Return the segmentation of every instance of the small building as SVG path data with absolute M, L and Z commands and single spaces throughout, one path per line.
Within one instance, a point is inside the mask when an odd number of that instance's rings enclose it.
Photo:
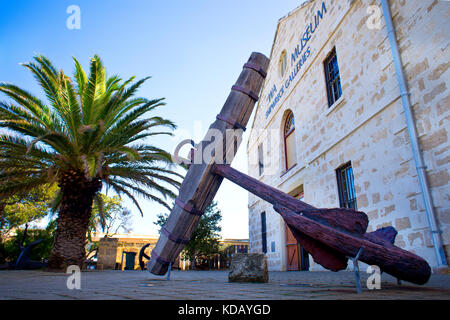
M 408 93 L 400 92 L 395 65 L 382 9 L 378 1 L 348 0 L 309 0 L 279 20 L 270 56 L 271 61 L 256 110 L 247 148 L 250 176 L 319 208 L 347 207 L 365 212 L 369 218 L 368 232 L 387 226 L 394 226 L 398 232 L 395 244 L 426 259 L 432 267 L 440 266 L 438 257 L 450 258 L 450 143 L 448 137 L 450 110 L 449 38 L 450 20 L 450 2 L 427 0 L 389 1 L 410 99 L 421 152 L 424 159 L 437 229 L 431 230 L 422 190 L 419 180 L 402 99 Z M 270 204 L 249 193 L 249 238 L 250 252 L 266 252 L 269 270 L 323 270 L 301 247 L 283 221 Z M 436 248 L 434 240 L 439 238 L 443 246 Z
M 150 255 L 158 240 L 159 236 L 132 234 L 117 234 L 106 237 L 101 233 L 96 233 L 92 239 L 93 242 L 99 242 L 97 257 L 97 269 L 102 270 L 110 269 L 123 270 L 126 265 L 126 258 L 127 254 L 134 258 L 134 269 L 139 269 L 139 253 L 143 245 L 150 244 L 145 250 L 145 254 Z M 198 257 L 196 264 L 198 268 L 202 267 L 209 269 L 221 269 L 228 268 L 230 265 L 232 254 L 237 253 L 247 253 L 249 245 L 248 239 L 220 239 L 219 244 L 222 249 L 220 253 L 211 257 Z M 183 270 L 189 270 L 192 262 L 182 259 L 180 253 L 180 257 L 174 263 L 173 268 L 177 268 Z M 148 260 L 144 258 L 144 263 Z
M 150 235 L 126 234 L 116 234 L 111 236 L 105 237 L 105 235 L 101 233 L 96 233 L 92 239 L 93 242 L 99 242 L 97 257 L 97 269 L 101 270 L 106 269 L 124 270 L 125 266 L 126 253 L 131 253 L 135 255 L 134 269 L 139 269 L 139 253 L 142 247 L 147 244 L 151 245 L 144 251 L 149 257 L 152 250 L 155 246 L 159 237 Z

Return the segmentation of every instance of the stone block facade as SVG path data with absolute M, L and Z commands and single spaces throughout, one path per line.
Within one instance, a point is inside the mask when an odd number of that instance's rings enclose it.
M 116 268 L 116 259 L 118 244 L 118 238 L 109 238 L 105 237 L 100 239 L 99 240 L 99 244 L 97 256 L 98 256 L 97 265 L 97 269 L 101 270 L 114 269 Z
M 145 249 L 145 253 L 149 256 L 159 237 L 153 236 L 130 235 L 126 234 L 127 235 L 117 235 L 106 237 L 97 235 L 92 239 L 99 242 L 99 247 L 97 255 L 98 258 L 97 263 L 97 269 L 102 270 L 124 269 L 126 258 L 123 252 L 131 252 L 136 253 L 134 267 L 135 269 L 139 269 L 139 252 L 143 246 L 149 243 L 150 245 Z
M 142 247 L 149 243 L 149 246 L 143 251 L 149 257 L 158 240 L 158 236 L 133 234 L 116 234 L 106 237 L 102 233 L 94 234 L 93 241 L 98 242 L 97 265 L 97 269 L 104 270 L 124 269 L 126 262 L 126 252 L 136 253 L 134 265 L 135 270 L 140 269 L 139 262 L 139 253 Z M 212 258 L 211 269 L 219 269 L 228 268 L 230 263 L 232 254 L 243 253 L 248 253 L 248 239 L 222 239 L 219 241 L 220 247 L 227 248 L 224 253 L 225 257 L 220 258 L 220 255 L 216 255 L 216 257 Z M 181 254 L 175 261 L 172 267 L 187 271 L 191 266 L 191 262 L 183 259 Z M 144 261 L 146 264 L 147 260 L 144 256 Z
M 351 161 L 358 210 L 366 212 L 369 218 L 369 232 L 385 226 L 394 226 L 398 231 L 396 245 L 422 256 L 434 267 L 437 263 L 413 156 L 387 32 L 379 1 L 351 0 L 310 0 L 279 20 L 273 45 L 268 75 L 261 93 L 248 143 L 249 174 L 263 182 L 293 195 L 302 188 L 305 202 L 320 208 L 340 207 L 335 169 Z M 450 197 L 449 182 L 450 156 L 448 136 L 450 112 L 449 77 L 449 40 L 450 2 L 427 0 L 390 1 L 391 9 L 416 124 L 439 229 L 448 260 L 450 256 Z M 269 270 L 287 270 L 285 223 L 269 204 L 249 193 L 249 232 L 250 252 L 262 252 L 261 212 L 266 212 L 267 257 Z M 334 47 L 336 51 L 342 94 L 330 107 L 328 103 L 324 62 Z M 289 110 L 295 117 L 296 165 L 286 172 L 283 131 L 284 121 Z M 264 173 L 259 176 L 258 147 L 262 143 L 264 152 Z M 281 76 L 279 61 L 285 51 L 287 55 L 287 71 Z M 310 270 L 323 270 L 310 259 Z

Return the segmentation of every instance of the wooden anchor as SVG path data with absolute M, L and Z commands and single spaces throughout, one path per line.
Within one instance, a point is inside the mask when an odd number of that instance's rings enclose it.
M 325 209 L 317 209 L 293 197 L 263 183 L 226 165 L 214 165 L 213 173 L 222 176 L 272 204 L 275 210 L 281 215 L 300 244 L 311 254 L 315 261 L 330 270 L 335 271 L 344 270 L 347 266 L 348 257 L 356 257 L 360 248 L 364 247 L 358 258 L 369 265 L 378 265 L 381 270 L 399 279 L 418 284 L 426 284 L 431 274 L 431 269 L 427 262 L 422 258 L 393 244 L 397 231 L 392 227 L 386 227 L 370 233 L 365 233 L 368 225 L 368 219 L 365 213 L 343 208 Z
M 175 260 L 188 241 L 202 214 L 211 203 L 223 180 L 222 177 L 211 172 L 214 163 L 231 163 L 241 142 L 239 138 L 227 139 L 227 130 L 233 130 L 242 134 L 252 113 L 264 80 L 270 60 L 261 53 L 252 53 L 248 61 L 245 65 L 236 83 L 233 87 L 221 111 L 217 116 L 216 120 L 210 127 L 204 139 L 196 146 L 197 150 L 194 154 L 193 161 L 188 170 L 179 191 L 179 195 L 165 225 L 158 241 L 151 254 L 151 258 L 147 265 L 147 269 L 154 274 L 161 275 L 167 272 L 169 264 Z M 223 154 L 216 153 L 213 157 L 205 159 L 203 152 L 211 147 L 217 146 L 219 142 L 223 148 Z M 217 137 L 219 132 L 222 137 Z
M 356 257 L 360 248 L 365 247 L 358 258 L 365 263 L 379 266 L 381 270 L 403 280 L 418 284 L 426 284 L 431 274 L 431 269 L 426 261 L 418 256 L 393 245 L 397 231 L 392 227 L 383 228 L 371 233 L 366 233 L 368 219 L 365 213 L 343 208 L 327 209 L 319 209 L 286 194 L 230 167 L 230 164 L 236 153 L 241 139 L 226 139 L 226 131 L 230 129 L 245 130 L 264 80 L 269 61 L 265 56 L 259 53 L 252 53 L 216 120 L 210 127 L 203 141 L 197 145 L 197 151 L 191 154 L 192 163 L 180 188 L 178 197 L 147 265 L 149 271 L 157 275 L 164 275 L 188 242 L 190 237 L 206 207 L 210 205 L 224 178 L 229 180 L 272 204 L 275 210 L 283 217 L 293 234 L 306 251 L 310 253 L 315 261 L 331 271 L 346 270 L 348 257 Z M 213 145 L 217 146 L 217 136 L 214 132 L 221 132 L 220 142 L 224 150 L 205 160 L 203 152 Z

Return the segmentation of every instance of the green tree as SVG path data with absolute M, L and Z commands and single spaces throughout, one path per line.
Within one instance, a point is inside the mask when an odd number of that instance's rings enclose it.
M 16 230 L 15 234 L 9 240 L 0 243 L 0 263 L 3 263 L 7 261 L 14 263 L 20 255 L 22 248 L 37 240 L 43 240 L 35 247 L 34 247 L 30 255 L 30 259 L 41 262 L 49 258 L 54 238 L 54 233 L 56 229 L 56 223 L 53 219 L 45 229 L 28 229 L 26 226 L 24 229 L 20 228 Z
M 182 254 L 183 258 L 190 260 L 194 269 L 196 257 L 203 256 L 209 257 L 214 254 L 219 253 L 220 249 L 219 244 L 221 228 L 220 223 L 222 219 L 222 215 L 220 210 L 217 206 L 217 202 L 214 202 L 207 207 L 191 237 L 189 243 L 184 248 Z M 153 223 L 161 227 L 163 227 L 168 218 L 168 214 L 162 214 L 162 213 L 157 216 L 157 221 Z
M 17 259 L 23 247 L 36 240 L 42 239 L 43 241 L 37 247 L 33 249 L 31 258 L 34 260 L 43 260 L 49 258 L 50 253 L 54 238 L 54 232 L 56 228 L 56 220 L 50 218 L 48 225 L 45 229 L 34 228 L 29 230 L 28 226 L 30 223 L 42 218 L 49 214 L 52 215 L 51 208 L 51 202 L 56 192 L 56 188 L 39 188 L 26 195 L 22 195 L 22 197 L 14 196 L 9 199 L 10 204 L 5 207 L 7 213 L 3 230 L 9 230 L 4 232 L 0 244 L 0 264 L 6 260 L 13 262 Z M 103 210 L 100 210 L 98 204 L 94 203 L 90 222 L 87 235 L 88 240 L 87 246 L 91 252 L 96 249 L 98 243 L 91 243 L 92 233 L 102 231 L 108 236 L 112 236 L 119 231 L 129 232 L 131 215 L 130 211 L 123 207 L 122 202 L 119 196 L 109 197 L 100 193 L 103 203 Z M 10 234 L 11 229 L 14 229 L 14 233 Z
M 13 230 L 25 224 L 30 223 L 45 217 L 50 212 L 53 200 L 56 194 L 57 190 L 56 186 L 51 187 L 47 185 L 43 185 L 28 191 L 30 192 L 16 194 L 0 200 L 0 236 L 5 237 Z
M 105 233 L 105 236 L 111 236 L 121 231 L 127 233 L 131 231 L 131 212 L 123 206 L 121 198 L 118 196 L 109 197 L 103 194 L 99 194 L 104 205 L 99 205 L 98 203 L 94 203 L 92 216 L 88 231 L 88 238 L 91 239 L 92 233 L 97 232 L 101 232 Z
M 0 83 L 0 91 L 7 95 L 13 102 L 0 102 L 0 127 L 7 128 L 6 133 L 0 134 L 0 197 L 28 191 L 40 185 L 56 183 L 59 188 L 55 203 L 58 213 L 55 239 L 49 261 L 49 269 L 64 271 L 68 265 L 82 265 L 84 259 L 86 235 L 91 220 L 93 200 L 103 205 L 99 194 L 104 185 L 120 195 L 128 196 L 143 214 L 135 195 L 139 195 L 168 207 L 166 199 L 175 197 L 173 189 L 179 187 L 178 174 L 171 169 L 172 161 L 169 153 L 150 144 L 149 138 L 159 135 L 170 135 L 175 127 L 174 123 L 159 116 L 148 114 L 164 104 L 162 99 L 151 100 L 132 97 L 147 78 L 134 82 L 134 77 L 124 81 L 117 76 L 108 77 L 100 58 L 96 55 L 90 62 L 90 71 L 88 76 L 74 57 L 75 65 L 74 79 L 69 78 L 62 70 L 58 71 L 46 57 L 39 55 L 34 57 L 34 61 L 23 65 L 30 70 L 45 93 L 48 104 L 24 90 L 12 84 Z

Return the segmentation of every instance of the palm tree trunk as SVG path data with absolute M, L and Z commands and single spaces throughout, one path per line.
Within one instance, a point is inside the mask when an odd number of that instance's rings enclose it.
M 101 181 L 97 180 L 88 181 L 78 175 L 78 177 L 74 178 L 65 179 L 59 183 L 62 191 L 62 199 L 57 221 L 57 227 L 55 234 L 54 243 L 49 260 L 48 267 L 48 271 L 65 271 L 69 265 L 77 265 L 82 269 L 86 254 L 85 246 L 86 244 L 86 236 L 92 211 L 92 205 L 95 194 L 101 189 Z
M 5 223 L 6 225 L 6 220 L 4 216 L 5 214 L 4 209 L 5 211 L 6 204 L 4 202 L 0 202 L 0 235 L 3 236 L 3 230 Z

